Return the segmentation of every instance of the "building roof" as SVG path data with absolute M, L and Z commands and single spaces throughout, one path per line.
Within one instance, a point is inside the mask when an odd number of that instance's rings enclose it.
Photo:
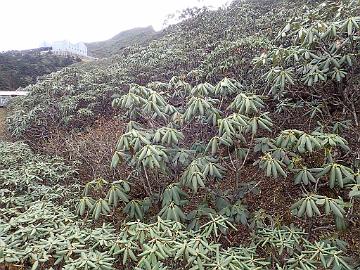
M 28 91 L 0 91 L 0 96 L 24 96 L 28 94 Z

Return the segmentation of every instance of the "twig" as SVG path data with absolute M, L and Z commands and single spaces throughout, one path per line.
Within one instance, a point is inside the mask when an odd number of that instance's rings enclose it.
M 251 138 L 251 141 L 250 141 L 248 150 L 240 167 L 240 169 L 239 167 L 237 171 L 236 169 L 236 189 L 238 189 L 239 185 L 239 177 L 238 172 L 240 172 L 244 166 L 247 160 L 248 156 L 250 152 L 250 147 L 252 146 L 254 138 L 254 133 Z
M 150 193 L 147 191 L 148 195 L 151 195 L 152 194 L 152 190 L 151 187 L 147 173 L 147 172 L 144 165 L 143 164 L 143 168 L 145 176 L 148 186 Z
M 328 226 L 315 227 L 311 228 L 311 231 L 316 231 L 325 229 L 324 230 L 326 229 L 327 230 L 332 228 L 334 226 L 332 225 L 326 225 Z
M 234 171 L 236 171 L 236 167 L 233 161 L 230 153 L 229 148 L 228 149 L 228 153 L 230 160 L 231 163 L 234 169 Z
M 359 125 L 356 111 L 354 104 L 354 102 L 351 102 L 352 112 L 354 118 L 355 124 L 358 128 Z

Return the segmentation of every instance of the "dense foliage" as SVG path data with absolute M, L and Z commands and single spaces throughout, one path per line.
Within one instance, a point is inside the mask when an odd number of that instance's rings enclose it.
M 6 266 L 17 264 L 36 269 L 231 269 L 356 269 L 359 265 L 360 140 L 358 135 L 359 91 L 360 2 L 356 1 L 302 2 L 251 0 L 235 1 L 227 8 L 215 11 L 195 10 L 188 19 L 166 29 L 163 36 L 144 46 L 127 47 L 111 58 L 64 69 L 47 76 L 43 81 L 28 87 L 29 97 L 16 99 L 10 107 L 9 129 L 14 137 L 26 139 L 36 149 L 66 157 L 66 163 L 34 154 L 23 143 L 4 144 L 0 152 L 4 156 L 3 169 L 8 180 L 0 182 L 3 193 L 0 228 L 0 253 Z M 37 176 L 26 182 L 28 169 Z M 25 160 L 22 156 L 36 156 Z
M 53 72 L 77 62 L 81 60 L 71 57 L 67 57 L 57 56 L 50 53 L 44 54 L 40 54 L 40 50 L 28 50 L 26 51 L 12 51 L 0 53 L 0 91 L 15 90 L 20 87 L 24 87 L 30 84 L 33 84 L 37 82 L 37 77 Z
M 1 163 L 0 240 L 0 263 L 4 266 L 14 267 L 16 265 L 29 269 L 47 269 L 50 264 L 53 269 L 112 269 L 123 266 L 127 269 L 210 269 L 272 269 L 274 264 L 281 269 L 316 269 L 321 266 L 339 269 L 351 269 L 344 256 L 343 243 L 330 241 L 319 241 L 311 242 L 306 239 L 306 233 L 293 227 L 273 228 L 266 226 L 263 219 L 254 218 L 256 234 L 252 239 L 252 243 L 249 247 L 239 246 L 230 247 L 226 244 L 216 243 L 221 239 L 225 240 L 227 232 L 236 229 L 225 216 L 210 212 L 202 212 L 209 219 L 199 227 L 188 230 L 182 224 L 172 220 L 171 216 L 159 217 L 150 223 L 124 221 L 119 231 L 113 225 L 105 223 L 98 227 L 93 228 L 89 220 L 80 220 L 71 211 L 74 200 L 71 194 L 78 194 L 78 186 L 74 183 L 64 186 L 66 179 L 74 176 L 74 172 L 60 160 L 57 161 L 33 154 L 26 144 L 18 143 L 1 143 L 0 153 Z M 82 197 L 77 210 L 81 216 L 88 207 L 92 209 L 94 219 L 98 219 L 101 213 L 108 214 L 110 210 L 109 206 L 116 207 L 118 202 L 128 202 L 129 184 L 124 181 L 112 182 L 106 200 L 101 199 L 95 202 L 89 197 Z M 85 196 L 90 192 L 101 191 L 107 183 L 102 178 L 87 184 L 84 191 Z M 172 186 L 164 192 L 165 207 L 169 202 L 177 203 L 176 197 L 179 191 Z M 142 211 L 125 206 L 124 211 L 129 211 L 129 217 Z M 271 257 L 259 255 L 271 251 Z M 138 207 L 135 201 L 132 206 Z
M 92 106 L 100 107 L 107 112 L 111 109 L 107 98 L 109 89 L 116 95 L 117 89 L 126 89 L 129 83 L 145 84 L 152 81 L 168 81 L 174 76 L 187 78 L 191 82 L 206 80 L 211 83 L 215 83 L 225 76 L 236 78 L 249 84 L 264 83 L 253 81 L 253 77 L 260 78 L 262 70 L 254 69 L 251 65 L 251 60 L 270 44 L 269 40 L 275 33 L 268 36 L 269 31 L 277 27 L 281 27 L 284 22 L 285 14 L 290 14 L 297 10 L 298 5 L 291 6 L 280 1 L 267 1 L 265 5 L 257 1 L 244 2 L 236 0 L 229 8 L 217 11 L 211 11 L 205 10 L 192 19 L 173 26 L 166 30 L 164 36 L 151 42 L 147 47 L 135 46 L 123 49 L 120 53 L 112 58 L 91 63 L 86 63 L 78 67 L 63 70 L 49 76 L 47 81 L 52 85 L 38 84 L 25 89 L 32 93 L 25 99 L 19 99 L 14 109 L 14 117 L 10 116 L 10 129 L 15 136 L 37 134 L 51 131 L 58 122 L 51 119 L 64 113 L 75 121 L 83 119 L 81 111 L 85 108 L 88 113 L 93 113 Z M 58 106 L 53 110 L 47 110 L 44 101 L 52 99 L 51 105 Z M 87 87 L 82 87 L 82 77 Z M 37 123 L 36 131 L 31 123 Z M 44 93 L 49 97 L 43 98 Z M 94 88 L 98 92 L 94 95 Z M 50 89 L 59 89 L 55 92 Z M 58 90 L 62 93 L 57 95 Z

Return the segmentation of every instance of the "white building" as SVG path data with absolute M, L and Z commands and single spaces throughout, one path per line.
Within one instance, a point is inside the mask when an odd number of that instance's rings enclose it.
M 65 55 L 69 55 L 67 54 L 74 55 L 87 56 L 87 46 L 82 42 L 81 42 L 74 44 L 66 40 L 62 41 L 58 41 L 54 42 L 50 45 L 52 47 L 52 51 L 54 54 Z

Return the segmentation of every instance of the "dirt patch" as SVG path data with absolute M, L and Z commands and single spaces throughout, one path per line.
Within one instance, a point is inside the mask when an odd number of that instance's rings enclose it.
M 48 155 L 55 156 L 60 156 L 71 162 L 76 162 L 80 179 L 85 183 L 91 180 L 99 177 L 103 177 L 108 180 L 115 179 L 126 179 L 126 169 L 119 165 L 120 171 L 114 171 L 110 169 L 111 160 L 116 146 L 117 141 L 123 132 L 126 124 L 117 119 L 113 118 L 109 119 L 101 118 L 94 122 L 93 126 L 87 128 L 86 131 L 80 132 L 68 132 L 64 131 L 54 132 L 52 137 L 45 142 L 42 142 L 42 145 L 32 145 L 35 149 Z M 122 171 L 120 167 L 124 168 Z

